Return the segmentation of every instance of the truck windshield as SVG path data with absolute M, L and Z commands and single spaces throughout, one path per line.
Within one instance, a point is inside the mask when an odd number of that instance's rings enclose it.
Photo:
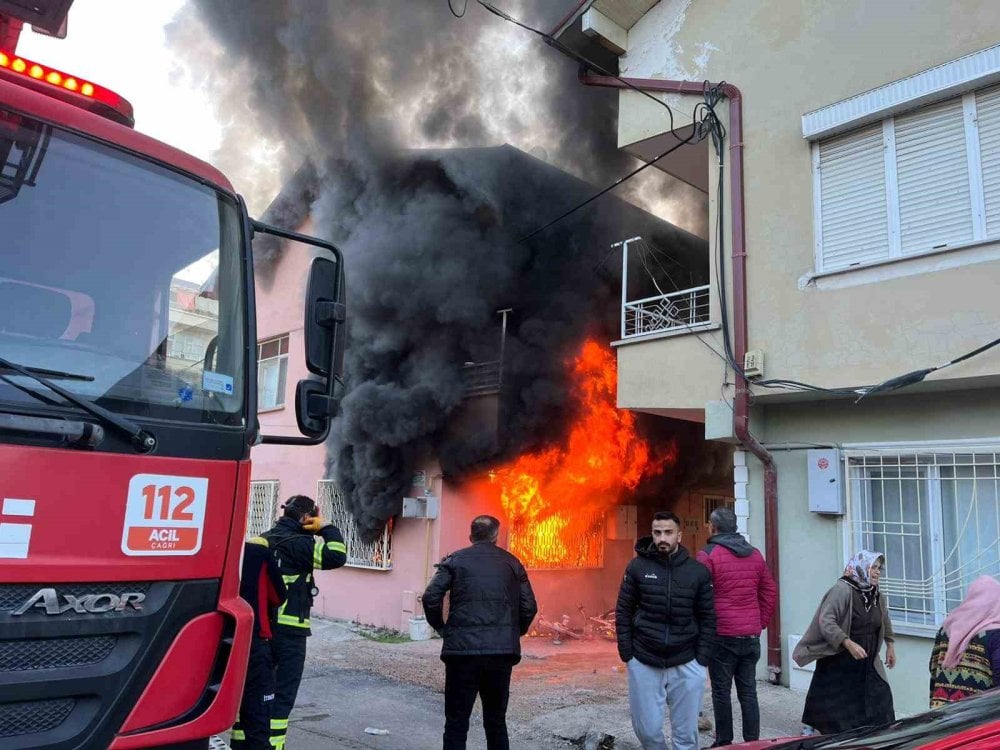
M 30 118 L 0 109 L 0 356 L 114 412 L 158 420 L 194 421 L 237 426 L 243 423 L 245 335 L 245 283 L 242 269 L 240 212 L 232 198 L 152 163 Z M 0 408 L 46 412 L 76 408 L 32 379 L 7 369 L 0 371 Z

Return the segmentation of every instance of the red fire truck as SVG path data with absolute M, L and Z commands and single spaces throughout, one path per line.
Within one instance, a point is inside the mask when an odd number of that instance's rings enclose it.
M 240 562 L 247 521 L 251 445 L 262 442 L 308 445 L 323 442 L 336 409 L 335 387 L 341 362 L 344 282 L 341 254 L 331 244 L 254 221 L 227 178 L 208 164 L 134 131 L 131 104 L 96 83 L 15 54 L 22 23 L 58 33 L 72 0 L 0 0 L 0 746 L 6 750 L 127 750 L 134 748 L 200 749 L 234 722 L 244 680 L 252 621 L 250 609 L 238 596 Z M 304 323 L 306 364 L 313 375 L 296 388 L 295 409 L 301 437 L 260 436 L 256 413 L 256 355 L 252 238 L 262 233 L 318 247 L 309 273 Z

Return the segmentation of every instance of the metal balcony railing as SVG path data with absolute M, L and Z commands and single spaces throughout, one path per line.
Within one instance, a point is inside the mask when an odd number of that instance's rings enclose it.
M 621 320 L 621 335 L 623 339 L 648 334 L 662 332 L 708 322 L 710 318 L 710 285 L 705 285 L 662 295 L 628 301 L 623 304 Z

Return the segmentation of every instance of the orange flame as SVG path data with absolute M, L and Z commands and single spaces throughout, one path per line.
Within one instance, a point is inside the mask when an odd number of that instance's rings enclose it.
M 636 431 L 634 413 L 616 407 L 617 372 L 613 354 L 594 341 L 586 341 L 572 365 L 574 382 L 583 406 L 579 418 L 571 425 L 565 445 L 523 455 L 490 472 L 491 481 L 499 490 L 501 503 L 510 525 L 509 548 L 529 567 L 595 567 L 602 564 L 605 512 L 615 505 L 645 477 L 658 473 L 675 458 L 675 446 L 670 445 L 654 454 L 649 445 Z

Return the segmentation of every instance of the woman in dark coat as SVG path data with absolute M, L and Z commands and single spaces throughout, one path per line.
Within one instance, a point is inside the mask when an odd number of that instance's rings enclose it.
M 895 720 L 892 694 L 879 656 L 883 640 L 886 644 L 885 664 L 891 669 L 895 664 L 894 637 L 885 600 L 877 586 L 886 559 L 880 552 L 860 551 L 849 560 L 844 574 L 825 595 L 810 626 L 796 648 L 792 658 L 801 666 L 816 660 L 816 668 L 805 703 L 802 722 L 824 734 L 832 734 L 867 726 L 881 725 Z

